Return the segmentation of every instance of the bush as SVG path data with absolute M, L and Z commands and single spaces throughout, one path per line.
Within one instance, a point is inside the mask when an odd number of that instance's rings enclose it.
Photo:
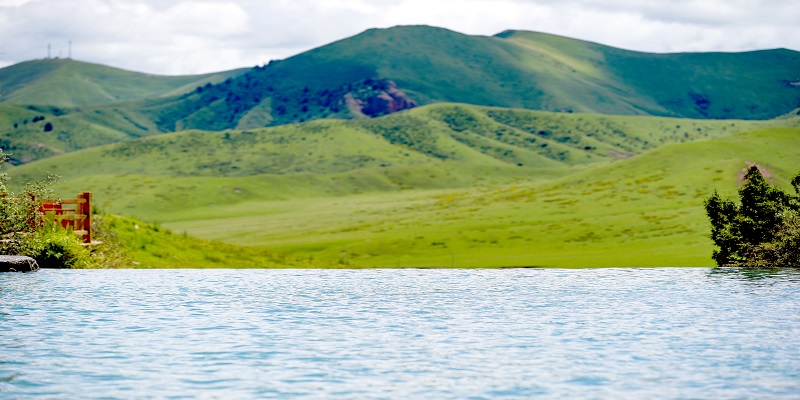
M 114 226 L 113 217 L 94 213 L 92 220 L 93 238 L 100 243 L 93 247 L 90 256 L 90 267 L 115 268 L 122 268 L 131 267 L 133 263 L 118 236 L 118 228 Z
M 18 237 L 29 237 L 42 227 L 44 215 L 38 210 L 39 204 L 37 199 L 48 198 L 52 197 L 52 192 L 50 188 L 59 178 L 54 175 L 49 175 L 45 181 L 28 183 L 19 193 L 11 192 L 5 184 L 10 178 L 3 172 L 0 176 L 0 234 L 3 238 L 3 245 L 13 242 Z M 7 161 L 8 157 L 0 148 L 0 166 Z
M 28 183 L 19 193 L 11 192 L 5 183 L 10 179 L 4 172 L 0 177 L 0 254 L 22 255 L 34 258 L 40 266 L 54 268 L 84 268 L 92 266 L 89 250 L 81 245 L 77 237 L 70 231 L 51 221 L 46 221 L 43 213 L 39 209 L 39 200 L 53 197 L 51 187 L 59 178 L 50 174 L 45 181 Z M 0 166 L 9 158 L 0 150 Z
M 34 235 L 25 247 L 25 253 L 21 254 L 34 258 L 41 268 L 89 268 L 97 265 L 92 262 L 89 249 L 83 246 L 77 236 L 70 231 L 64 229 L 59 225 L 49 221 L 45 226 Z
M 800 268 L 800 173 L 793 179 L 792 184 L 795 190 L 795 196 L 785 193 L 767 182 L 756 166 L 752 166 L 745 176 L 743 186 L 739 189 L 740 205 L 729 199 L 723 199 L 715 192 L 705 203 L 705 208 L 712 226 L 711 237 L 717 247 L 711 256 L 719 267 L 727 266 L 751 268 L 766 268 L 783 267 Z

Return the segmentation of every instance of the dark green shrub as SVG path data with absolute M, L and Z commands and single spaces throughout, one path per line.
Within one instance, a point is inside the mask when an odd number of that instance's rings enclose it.
M 24 254 L 35 259 L 41 268 L 88 268 L 93 266 L 89 249 L 83 246 L 77 236 L 70 231 L 62 228 L 58 225 L 49 221 L 43 228 L 36 232 L 27 246 Z
M 46 180 L 28 183 L 20 192 L 11 192 L 6 184 L 9 178 L 4 172 L 0 177 L 0 254 L 31 256 L 41 267 L 62 268 L 85 268 L 92 265 L 89 250 L 81 245 L 77 237 L 73 233 L 50 221 L 46 221 L 44 214 L 38 210 L 40 199 L 54 198 L 51 187 L 59 178 L 54 175 L 48 176 Z M 0 166 L 8 159 L 7 155 L 0 150 Z
M 45 181 L 28 183 L 20 192 L 16 193 L 9 190 L 6 184 L 10 178 L 3 172 L 0 176 L 0 234 L 4 240 L 0 244 L 0 251 L 6 246 L 14 241 L 16 236 L 27 237 L 36 232 L 42 225 L 44 215 L 38 211 L 39 204 L 37 199 L 52 198 L 52 192 L 50 188 L 59 178 L 54 175 L 49 175 Z M 8 157 L 0 148 L 0 166 L 7 161 Z
M 712 225 L 711 237 L 717 247 L 711 256 L 719 267 L 727 266 L 753 268 L 794 267 L 800 269 L 800 174 L 792 181 L 795 191 L 795 196 L 785 193 L 767 182 L 756 166 L 752 166 L 744 177 L 744 182 L 739 191 L 740 205 L 729 199 L 723 199 L 715 192 L 705 203 L 705 209 Z

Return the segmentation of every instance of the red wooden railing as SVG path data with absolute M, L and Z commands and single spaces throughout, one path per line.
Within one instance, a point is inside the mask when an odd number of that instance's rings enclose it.
M 74 233 L 81 237 L 83 243 L 92 244 L 91 211 L 91 202 L 92 196 L 91 192 L 79 193 L 75 199 L 45 200 L 40 204 L 39 211 L 43 212 L 47 217 L 52 217 L 55 221 L 59 222 L 63 228 L 71 227 Z

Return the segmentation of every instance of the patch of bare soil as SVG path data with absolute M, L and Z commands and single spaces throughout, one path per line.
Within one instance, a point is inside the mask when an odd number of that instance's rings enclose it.
M 741 169 L 737 175 L 737 180 L 740 185 L 744 182 L 744 177 L 749 169 L 754 166 L 756 166 L 761 174 L 763 175 L 765 179 L 770 180 L 773 178 L 773 174 L 763 166 L 754 162 L 748 161 L 744 161 L 748 166 Z

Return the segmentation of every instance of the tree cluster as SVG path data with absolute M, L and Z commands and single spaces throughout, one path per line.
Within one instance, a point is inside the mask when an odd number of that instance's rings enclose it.
M 705 209 L 712 226 L 711 237 L 717 248 L 713 253 L 713 260 L 721 267 L 770 268 L 787 267 L 800 269 L 800 173 L 791 182 L 795 192 L 793 196 L 768 183 L 757 167 L 753 166 L 746 173 L 743 184 L 739 191 L 740 203 L 721 198 L 716 192 L 705 201 Z

